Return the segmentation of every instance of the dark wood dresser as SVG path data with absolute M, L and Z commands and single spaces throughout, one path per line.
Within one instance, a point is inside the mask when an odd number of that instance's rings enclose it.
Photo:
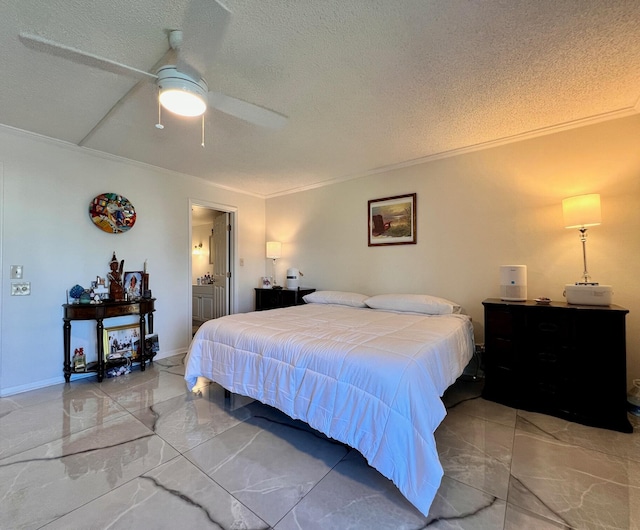
M 633 431 L 627 416 L 625 318 L 628 310 L 618 306 L 584 306 L 555 302 L 543 306 L 533 301 L 511 302 L 488 298 L 483 302 L 485 319 L 485 385 L 482 397 L 516 408 L 544 413 L 587 425 L 625 432 Z
M 315 289 L 311 288 L 285 289 L 287 288 L 277 289 L 271 289 L 255 288 L 255 307 L 256 311 L 287 307 L 297 305 L 301 305 L 305 303 L 302 297 L 315 291 Z

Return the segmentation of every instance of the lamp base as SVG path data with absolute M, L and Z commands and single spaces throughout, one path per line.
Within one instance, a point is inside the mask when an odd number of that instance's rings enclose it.
M 569 304 L 582 305 L 607 306 L 611 305 L 612 301 L 612 289 L 610 285 L 588 284 L 566 284 L 564 294 Z

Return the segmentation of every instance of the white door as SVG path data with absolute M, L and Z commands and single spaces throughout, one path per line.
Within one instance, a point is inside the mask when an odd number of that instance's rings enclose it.
M 229 289 L 230 275 L 229 256 L 230 228 L 229 213 L 225 212 L 214 219 L 211 242 L 212 246 L 213 268 L 213 318 L 218 318 L 229 314 Z

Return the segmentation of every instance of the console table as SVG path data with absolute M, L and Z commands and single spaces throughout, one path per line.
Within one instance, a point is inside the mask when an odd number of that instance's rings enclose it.
M 618 306 L 586 306 L 555 302 L 545 305 L 537 304 L 533 301 L 511 302 L 494 299 L 483 300 L 485 319 L 485 382 L 483 397 L 509 406 L 552 415 L 587 425 L 629 433 L 633 430 L 627 415 L 625 320 L 628 310 Z
M 64 342 L 64 376 L 67 384 L 70 380 L 71 374 L 76 373 L 97 372 L 98 383 L 103 380 L 107 365 L 104 355 L 103 336 L 104 330 L 103 319 L 132 315 L 139 315 L 140 337 L 140 361 L 141 371 L 145 370 L 146 361 L 151 360 L 151 356 L 147 356 L 145 350 L 145 338 L 148 320 L 148 327 L 149 333 L 153 333 L 153 317 L 155 297 L 132 302 L 128 301 L 118 302 L 105 302 L 97 304 L 64 304 L 63 328 Z M 75 372 L 71 366 L 71 323 L 75 320 L 96 320 L 97 362 L 88 364 L 85 372 Z

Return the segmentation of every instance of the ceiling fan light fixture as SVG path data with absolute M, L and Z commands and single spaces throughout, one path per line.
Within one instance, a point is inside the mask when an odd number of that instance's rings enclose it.
M 160 91 L 160 102 L 165 109 L 181 116 L 190 117 L 194 117 L 202 115 L 206 109 L 206 104 L 199 96 L 183 89 L 165 89 Z
M 194 117 L 202 115 L 207 110 L 207 100 L 208 88 L 205 81 L 201 79 L 197 82 L 189 76 L 176 70 L 174 66 L 165 66 L 157 72 L 158 77 L 159 99 L 161 105 L 166 109 L 178 115 L 188 117 Z

